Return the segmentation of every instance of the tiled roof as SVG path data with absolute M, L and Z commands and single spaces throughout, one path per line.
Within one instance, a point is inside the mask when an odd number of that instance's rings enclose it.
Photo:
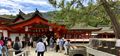
M 76 25 L 69 29 L 100 29 L 100 28 L 89 26 L 84 26 L 81 22 L 81 25 L 79 22 L 78 24 L 74 24 Z
M 102 30 L 94 32 L 92 32 L 97 34 L 98 33 L 114 33 L 113 29 L 110 27 L 102 27 L 101 26 Z

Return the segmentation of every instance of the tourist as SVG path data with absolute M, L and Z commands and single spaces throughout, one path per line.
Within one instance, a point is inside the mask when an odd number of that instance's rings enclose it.
M 9 56 L 7 55 L 6 54 L 6 50 L 7 48 L 5 46 L 5 42 L 4 44 L 5 40 L 3 36 L 2 36 L 0 40 L 0 42 L 2 46 L 2 55 L 5 56 Z
M 8 38 L 7 44 L 7 48 L 10 49 L 12 48 L 12 42 L 11 38 Z
M 55 49 L 57 53 L 59 49 L 59 43 L 58 45 L 59 41 L 59 38 L 57 38 L 56 42 L 56 46 Z
M 2 48 L 4 43 L 2 39 L 4 37 L 1 37 L 0 42 L 0 56 L 2 56 Z
M 13 49 L 15 50 L 15 54 L 16 54 L 20 53 L 22 48 L 22 44 L 18 36 L 17 38 L 16 36 L 15 41 L 13 45 Z
M 23 37 L 21 41 L 22 41 L 22 48 L 26 47 L 25 46 L 25 38 Z
M 64 42 L 64 38 L 60 38 L 58 43 L 59 45 L 60 51 L 61 53 L 63 48 Z
M 37 52 L 37 56 L 41 56 L 39 55 L 44 56 L 45 48 L 45 46 L 42 40 L 43 39 L 39 39 L 39 40 L 36 46 L 36 50 L 35 51 Z
M 0 42 L 0 43 L 3 47 L 4 43 L 4 37 L 1 37 Z
M 30 46 L 29 43 L 29 38 L 27 34 L 26 33 L 24 37 L 25 41 L 25 47 L 29 48 L 27 47 Z
M 70 40 L 66 40 L 68 41 L 65 41 L 64 46 L 65 51 L 65 55 L 68 55 L 69 53 L 70 45 L 71 47 Z
M 30 38 L 28 36 L 26 39 L 27 46 L 29 49 L 30 45 Z
M 2 43 L 0 43 L 0 56 L 2 56 Z M 1 40 L 0 39 L 0 41 L 1 41 Z
M 8 56 L 8 49 L 7 45 L 8 41 L 8 37 L 5 37 L 5 40 L 3 36 L 4 46 L 3 44 L 4 53 L 3 51 L 4 54 L 2 55 Z
M 28 45 L 29 51 L 33 45 L 33 40 L 31 36 L 29 39 Z
M 53 35 L 50 39 L 50 50 L 53 50 L 54 46 L 54 42 Z
M 33 47 L 33 35 L 30 39 L 31 47 Z
M 43 42 L 45 45 L 45 51 L 47 51 L 47 47 L 48 43 L 47 42 L 47 38 L 45 34 L 42 38 Z

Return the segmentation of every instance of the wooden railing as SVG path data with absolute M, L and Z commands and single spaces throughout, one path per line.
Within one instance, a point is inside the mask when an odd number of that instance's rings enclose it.
M 85 46 L 86 48 L 87 56 L 89 56 L 89 54 L 91 54 L 95 56 L 117 56 L 109 53 L 108 53 L 97 50 L 89 47 Z
M 76 46 L 72 46 L 70 49 L 70 54 L 68 55 L 73 56 L 75 54 L 81 54 L 85 56 L 92 56 L 90 55 L 97 56 L 116 56 L 116 55 L 105 52 L 98 50 L 92 48 L 87 46 L 88 45 L 74 45 Z
M 23 51 L 20 53 L 13 56 L 28 56 L 28 51 Z
M 9 56 L 28 56 L 28 54 L 29 54 L 27 50 L 22 50 L 21 53 L 17 54 L 15 54 L 15 50 L 9 50 Z

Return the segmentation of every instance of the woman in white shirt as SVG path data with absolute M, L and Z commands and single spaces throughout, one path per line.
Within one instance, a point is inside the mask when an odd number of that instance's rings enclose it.
M 37 56 L 41 56 L 39 55 L 44 56 L 45 48 L 45 46 L 42 40 L 43 39 L 39 39 L 39 42 L 37 43 L 36 48 Z

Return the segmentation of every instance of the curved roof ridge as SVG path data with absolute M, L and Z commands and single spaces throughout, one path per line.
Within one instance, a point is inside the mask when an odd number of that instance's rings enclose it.
M 36 14 L 42 17 L 42 15 L 36 7 L 36 11 L 34 12 L 35 16 Z
M 26 14 L 19 9 L 19 15 L 23 16 L 24 15 Z
M 22 17 L 26 14 L 24 13 L 19 9 L 19 14 L 18 14 L 13 22 L 15 22 L 19 19 L 25 20 L 24 19 L 26 18 Z
M 36 7 L 36 10 L 33 14 L 30 19 L 34 18 L 36 16 L 42 17 L 40 18 L 46 21 L 48 21 L 48 20 L 43 18 L 43 16 Z

